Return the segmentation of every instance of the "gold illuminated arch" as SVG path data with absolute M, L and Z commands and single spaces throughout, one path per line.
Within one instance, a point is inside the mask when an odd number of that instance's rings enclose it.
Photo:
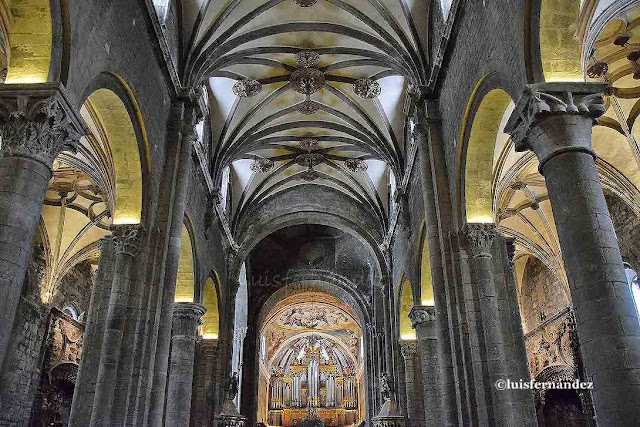
M 195 281 L 194 258 L 193 249 L 190 234 L 185 224 L 183 227 L 181 241 L 181 251 L 179 259 L 175 293 L 175 302 L 194 302 L 195 298 Z
M 140 223 L 142 210 L 142 173 L 138 141 L 135 130 L 128 111 L 120 97 L 111 90 L 103 88 L 95 91 L 88 97 L 86 102 L 95 115 L 104 133 L 104 137 L 107 141 L 111 153 L 115 185 L 115 199 L 113 209 L 113 224 L 133 224 Z M 146 148 L 146 140 L 143 144 Z
M 484 96 L 474 117 L 467 145 L 466 158 L 464 169 L 464 197 L 467 223 L 493 223 L 492 189 L 493 173 L 493 162 L 496 139 L 506 109 L 511 101 L 510 96 L 504 91 L 500 89 L 493 89 Z M 461 140 L 463 142 L 467 124 L 466 117 L 461 130 Z M 474 101 L 475 90 L 466 109 L 468 113 Z
M 411 322 L 409 318 L 409 314 L 414 305 L 413 294 L 410 281 L 404 281 L 404 274 L 401 278 L 399 292 L 400 296 L 399 301 L 400 335 L 400 340 L 415 340 L 417 337 L 416 332 L 412 327 Z
M 556 81 L 583 81 L 584 77 L 582 69 L 580 41 L 578 37 L 579 28 L 580 0 L 542 0 L 540 12 L 540 26 L 539 30 L 540 54 L 545 81 L 549 82 Z
M 50 0 L 9 0 L 10 11 L 9 22 L 9 53 L 8 71 L 5 83 L 9 84 L 26 83 L 42 83 L 47 82 L 51 65 L 52 53 L 52 21 Z M 6 0 L 1 0 L 6 5 Z
M 208 278 L 204 284 L 203 293 L 203 304 L 207 310 L 202 319 L 201 335 L 205 339 L 218 339 L 219 335 L 219 309 L 218 296 L 216 287 L 216 283 L 212 278 Z M 216 271 L 215 274 L 217 283 L 219 284 L 219 277 Z

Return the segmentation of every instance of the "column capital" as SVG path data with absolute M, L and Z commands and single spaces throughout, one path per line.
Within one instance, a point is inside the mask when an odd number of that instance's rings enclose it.
M 463 239 L 464 238 L 473 256 L 491 256 L 491 248 L 495 239 L 498 235 L 495 224 L 491 223 L 466 223 L 462 230 Z
M 173 318 L 176 319 L 177 318 L 195 321 L 197 324 L 201 324 L 201 319 L 207 311 L 205 307 L 201 303 L 181 302 L 175 302 L 173 308 Z
M 144 237 L 145 231 L 144 227 L 139 224 L 128 224 L 124 225 L 114 225 L 111 227 L 114 245 L 116 254 L 127 254 L 134 257 L 139 253 L 142 247 L 142 241 Z
M 400 347 L 402 356 L 406 359 L 412 357 L 416 355 L 418 351 L 417 341 L 413 340 L 401 340 L 400 343 Z
M 607 86 L 605 83 L 563 82 L 528 84 L 527 85 L 506 125 L 505 132 L 510 134 L 515 144 L 515 151 L 520 152 L 530 150 L 534 151 L 540 162 L 541 172 L 544 163 L 556 154 L 569 151 L 583 151 L 595 156 L 591 148 L 591 127 L 597 118 L 606 112 L 604 93 Z M 567 122 L 567 126 L 559 126 L 557 122 L 550 125 L 548 129 L 538 129 L 548 118 L 562 116 Z M 585 127 L 589 134 L 585 134 Z
M 435 307 L 431 306 L 424 306 L 414 305 L 409 314 L 409 318 L 414 329 L 419 325 L 429 322 L 435 322 L 436 316 Z
M 45 83 L 35 84 L 0 85 L 0 134 L 2 141 L 0 148 L 0 157 L 9 157 L 13 156 L 26 157 L 41 162 L 51 170 L 54 160 L 61 152 L 66 151 L 76 152 L 81 137 L 87 133 L 84 123 L 70 101 L 62 84 Z

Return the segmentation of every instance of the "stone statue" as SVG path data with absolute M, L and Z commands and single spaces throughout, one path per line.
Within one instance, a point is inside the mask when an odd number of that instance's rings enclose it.
M 233 372 L 229 379 L 228 394 L 229 399 L 232 400 L 237 396 L 239 389 L 239 381 L 238 374 L 237 372 Z
M 389 377 L 388 373 L 384 372 L 381 374 L 380 381 L 380 392 L 382 397 L 385 401 L 391 399 L 392 391 L 391 381 Z

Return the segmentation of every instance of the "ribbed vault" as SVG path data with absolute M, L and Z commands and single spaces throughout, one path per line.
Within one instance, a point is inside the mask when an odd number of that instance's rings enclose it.
M 270 0 L 183 2 L 182 21 L 182 78 L 189 84 L 205 83 L 210 107 L 213 151 L 212 166 L 216 186 L 220 187 L 226 209 L 230 212 L 232 225 L 252 205 L 292 187 L 308 183 L 334 188 L 374 211 L 381 223 L 388 223 L 388 184 L 402 175 L 405 161 L 404 153 L 406 121 L 402 111 L 405 90 L 408 84 L 426 84 L 427 27 L 414 24 L 413 13 L 425 14 L 423 2 L 408 0 Z

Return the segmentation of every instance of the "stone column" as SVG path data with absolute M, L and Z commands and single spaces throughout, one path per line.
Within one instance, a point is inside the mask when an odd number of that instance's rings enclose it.
M 112 410 L 114 401 L 126 313 L 128 305 L 129 291 L 133 277 L 134 259 L 141 249 L 144 231 L 140 224 L 134 225 L 121 225 L 113 226 L 112 231 L 115 250 L 115 258 L 114 275 L 107 313 L 105 330 L 103 339 L 93 404 L 94 409 L 91 417 L 90 426 L 110 426 L 112 422 Z
M 99 267 L 93 284 L 89 309 L 83 339 L 83 348 L 80 365 L 77 375 L 69 421 L 69 427 L 83 427 L 89 424 L 92 412 L 96 380 L 100 364 L 101 350 L 107 313 L 113 280 L 114 264 L 114 245 L 112 236 L 107 236 L 102 239 Z
M 486 405 L 477 404 L 481 419 L 487 419 L 489 424 L 504 425 L 510 425 L 512 420 L 511 404 L 509 391 L 499 391 L 493 386 L 498 379 L 506 379 L 508 375 L 506 367 L 505 342 L 501 328 L 499 301 L 493 270 L 493 245 L 497 237 L 497 232 L 494 224 L 475 224 L 467 223 L 462 231 L 471 257 L 470 263 L 472 268 L 471 290 L 479 312 L 479 322 L 475 324 L 476 332 L 480 337 L 476 345 L 478 358 L 473 361 L 477 385 L 476 393 L 484 393 L 484 399 L 478 399 Z
M 180 126 L 180 132 L 177 139 L 180 141 L 177 168 L 172 185 L 174 186 L 168 220 L 168 230 L 165 267 L 162 292 L 159 310 L 159 322 L 157 340 L 155 348 L 154 375 L 149 404 L 149 413 L 146 426 L 161 426 L 166 396 L 167 372 L 168 368 L 171 336 L 172 317 L 172 309 L 174 301 L 178 267 L 181 250 L 181 239 L 189 180 L 191 172 L 191 155 L 193 148 L 192 142 L 196 136 L 195 126 L 200 113 L 193 100 L 184 100 L 185 109 Z
M 406 404 L 408 421 L 407 427 L 421 427 L 425 425 L 424 414 L 425 416 L 422 395 L 422 387 L 421 368 L 420 363 L 415 363 L 418 359 L 418 343 L 415 341 L 401 341 L 400 346 L 405 365 Z
M 173 325 L 171 343 L 170 367 L 167 388 L 167 405 L 165 413 L 165 427 L 184 426 L 190 418 L 191 401 L 195 355 L 195 347 L 197 336 L 197 329 L 206 310 L 202 304 L 194 303 L 175 303 L 173 309 Z
M 441 250 L 444 246 L 441 238 L 446 213 L 441 211 L 451 210 L 449 203 L 442 205 L 446 198 L 438 192 L 438 180 L 446 179 L 435 172 L 432 166 L 434 162 L 431 145 L 435 145 L 440 133 L 440 122 L 433 103 L 428 104 L 421 95 L 418 99 L 414 93 L 415 110 L 413 119 L 414 127 L 414 136 L 419 149 L 421 177 L 425 212 L 425 234 L 429 248 L 429 260 L 436 313 L 438 318 L 437 329 L 439 344 L 440 370 L 440 379 L 443 389 L 442 397 L 443 417 L 444 425 L 457 425 L 457 401 L 452 352 L 452 342 L 450 330 L 451 318 L 449 308 L 451 302 L 443 262 L 443 255 Z M 431 104 L 431 108 L 425 107 Z
M 0 85 L 0 294 L 4 296 L 0 300 L 0 367 L 4 360 L 22 287 L 33 245 L 33 241 L 46 191 L 52 174 L 53 161 L 63 150 L 75 151 L 81 134 L 85 134 L 82 122 L 69 101 L 63 86 L 54 84 L 34 84 L 30 85 Z
M 414 306 L 409 315 L 413 328 L 416 329 L 418 350 L 421 366 L 422 379 L 424 416 L 425 426 L 439 426 L 443 425 L 441 398 L 442 391 L 440 390 L 439 377 L 439 354 L 435 308 L 424 306 Z
M 594 404 L 598 424 L 606 426 L 635 425 L 640 417 L 640 406 L 636 403 L 640 392 L 640 327 L 637 314 L 627 282 L 617 241 L 596 169 L 591 143 L 592 124 L 605 110 L 603 95 L 606 85 L 597 83 L 547 83 L 529 85 L 519 100 L 505 130 L 512 135 L 517 151 L 533 150 L 540 163 L 539 170 L 545 179 L 567 273 L 587 377 L 594 381 Z

